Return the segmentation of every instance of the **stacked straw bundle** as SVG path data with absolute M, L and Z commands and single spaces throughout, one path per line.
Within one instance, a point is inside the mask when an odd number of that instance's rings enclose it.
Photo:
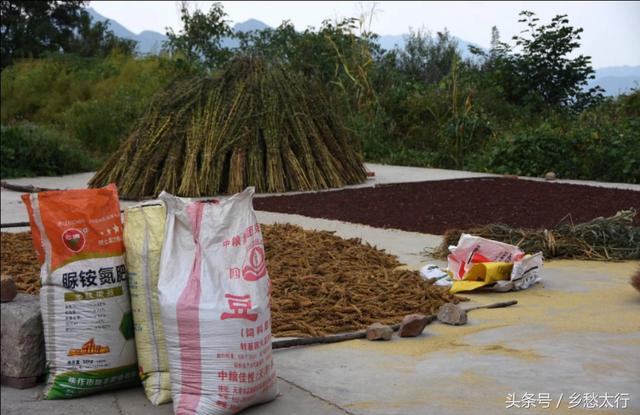
M 282 67 L 254 57 L 239 57 L 232 61 L 225 71 L 213 78 L 199 78 L 175 81 L 155 97 L 147 112 L 139 121 L 118 150 L 92 179 L 89 185 L 96 187 L 115 182 L 123 198 L 136 199 L 154 197 L 163 190 L 182 196 L 198 197 L 239 192 L 249 185 L 255 186 L 258 192 L 304 191 L 344 186 L 365 181 L 366 174 L 358 148 L 351 133 L 344 126 L 330 99 L 318 83 L 289 72 Z

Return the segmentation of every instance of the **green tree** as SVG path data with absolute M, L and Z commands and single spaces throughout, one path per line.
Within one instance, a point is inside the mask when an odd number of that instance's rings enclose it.
M 190 65 L 201 65 L 210 70 L 218 67 L 232 56 L 232 52 L 227 48 L 222 46 L 222 40 L 226 37 L 231 37 L 233 33 L 227 20 L 223 20 L 227 16 L 220 3 L 214 3 L 207 14 L 197 9 L 191 13 L 185 0 L 180 5 L 181 18 L 184 27 L 178 34 L 171 28 L 167 28 L 166 35 L 168 39 L 162 47 L 172 55 L 184 60 Z
M 105 57 L 115 51 L 125 55 L 134 55 L 137 41 L 122 38 L 115 35 L 109 28 L 109 21 L 92 23 L 91 15 L 83 11 L 77 29 L 77 36 L 74 37 L 70 45 L 70 52 L 83 57 Z
M 598 87 L 587 89 L 588 80 L 593 79 L 595 72 L 591 65 L 591 57 L 580 55 L 574 58 L 569 58 L 580 45 L 579 40 L 583 29 L 571 26 L 566 15 L 556 15 L 548 25 L 539 25 L 539 20 L 533 12 L 523 10 L 519 22 L 524 23 L 527 28 L 514 37 L 515 47 L 499 41 L 497 30 L 492 33 L 492 50 L 488 54 L 473 48 L 472 53 L 485 56 L 487 60 L 485 68 L 489 73 L 488 79 L 497 86 L 505 99 L 512 104 L 525 106 L 530 109 L 541 111 L 557 108 L 564 108 L 578 112 L 601 101 L 602 97 L 602 89 Z
M 444 77 L 450 73 L 454 64 L 460 60 L 460 56 L 457 49 L 457 42 L 452 38 L 447 29 L 438 33 L 435 38 L 431 36 L 431 33 L 420 30 L 416 31 L 411 30 L 404 49 L 398 53 L 399 63 L 399 69 L 406 74 L 413 80 L 427 84 L 435 84 L 441 81 Z
M 12 63 L 15 59 L 24 58 L 37 58 L 49 53 L 77 53 L 83 56 L 104 56 L 114 49 L 118 49 L 122 52 L 132 53 L 135 47 L 135 42 L 116 37 L 108 28 L 108 23 L 102 23 L 92 24 L 90 16 L 83 8 L 90 2 L 77 0 L 63 1 L 6 1 L 2 0 L 0 7 L 1 20 L 0 31 L 2 37 L 1 48 L 1 67 L 4 68 Z
M 74 30 L 79 24 L 84 1 L 2 1 L 0 6 L 2 43 L 1 62 L 2 68 L 7 67 L 15 58 L 38 57 L 47 52 L 65 51 L 69 49 L 74 37 Z
M 239 52 L 249 54 L 259 54 L 267 59 L 285 64 L 292 70 L 302 73 L 311 78 L 315 78 L 341 92 L 338 96 L 347 101 L 350 109 L 370 107 L 376 100 L 374 91 L 370 81 L 370 72 L 374 66 L 374 54 L 378 53 L 375 41 L 375 35 L 365 30 L 362 19 L 354 18 L 347 18 L 336 21 L 324 20 L 319 28 L 309 27 L 299 33 L 289 21 L 285 21 L 277 28 L 237 34 L 240 41 Z

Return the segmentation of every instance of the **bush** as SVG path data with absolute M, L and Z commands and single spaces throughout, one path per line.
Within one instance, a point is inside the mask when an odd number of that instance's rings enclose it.
M 97 167 L 96 162 L 82 151 L 79 144 L 59 132 L 31 124 L 27 124 L 19 126 L 9 127 L 1 126 L 1 155 L 0 174 L 1 178 L 60 175 L 92 170 Z
M 116 148 L 133 123 L 144 111 L 154 93 L 177 74 L 175 66 L 162 57 L 149 57 L 138 59 L 125 55 L 113 54 L 104 59 L 58 56 L 35 60 L 25 60 L 2 71 L 2 123 L 11 125 L 27 121 L 61 130 L 81 143 L 95 155 L 106 156 Z
M 562 178 L 582 179 L 634 183 L 640 183 L 640 127 L 639 92 L 625 96 L 583 113 L 579 118 L 560 118 L 545 122 L 536 126 L 516 130 L 503 134 L 492 143 L 485 155 L 483 170 L 495 172 L 532 176 L 542 176 L 548 171 L 554 171 Z

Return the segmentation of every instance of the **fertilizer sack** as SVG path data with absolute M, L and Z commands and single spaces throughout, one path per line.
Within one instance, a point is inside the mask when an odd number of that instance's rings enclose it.
M 233 414 L 249 406 L 274 399 L 277 394 L 276 375 L 272 354 L 271 337 L 270 286 L 261 231 L 252 207 L 254 188 L 248 188 L 243 192 L 221 201 L 207 201 L 187 202 L 163 192 L 160 197 L 167 205 L 167 218 L 164 244 L 162 248 L 158 289 L 170 369 L 174 410 L 176 414 Z
M 166 213 L 164 204 L 143 205 L 126 208 L 124 216 L 124 242 L 126 250 L 126 264 L 128 272 L 131 297 L 139 373 L 147 397 L 155 406 L 171 401 L 171 389 L 168 360 L 160 314 L 157 286 L 158 282 L 160 257 L 164 236 Z
M 46 399 L 72 398 L 108 389 L 130 385 L 138 382 L 132 317 L 129 298 L 118 196 L 114 184 L 103 188 L 44 192 L 21 196 L 28 210 L 33 240 L 41 266 L 41 284 L 40 297 L 45 339 L 48 380 L 43 394 Z

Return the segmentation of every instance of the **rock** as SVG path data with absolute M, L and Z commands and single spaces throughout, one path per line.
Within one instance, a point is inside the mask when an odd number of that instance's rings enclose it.
M 437 319 L 441 322 L 445 324 L 454 325 L 463 325 L 467 323 L 467 314 L 465 310 L 458 306 L 454 304 L 450 303 L 446 303 L 441 306 L 439 310 L 437 315 Z
M 631 285 L 639 291 L 640 291 L 640 268 L 638 268 L 638 269 L 634 275 L 632 275 L 631 280 Z
M 423 315 L 417 314 L 412 314 L 404 317 L 399 332 L 399 337 L 415 337 L 420 335 L 423 331 L 426 325 L 430 323 L 433 319 Z
M 15 283 L 12 277 L 8 276 L 2 276 L 0 279 L 0 301 L 1 303 L 12 301 L 16 297 L 17 293 Z
M 372 323 L 367 329 L 366 336 L 367 340 L 373 341 L 374 340 L 390 340 L 393 334 L 393 330 L 390 326 L 379 323 Z
M 45 380 L 45 374 L 35 377 L 36 376 L 31 377 L 27 377 L 21 378 L 14 377 L 2 376 L 2 384 L 6 385 L 13 388 L 20 389 L 26 389 L 35 387 L 39 383 Z
M 19 293 L 13 302 L 1 303 L 1 316 L 1 353 L 2 357 L 1 372 L 3 383 L 17 387 L 29 387 L 34 386 L 45 372 L 45 353 L 43 329 L 39 298 L 30 295 Z
M 545 174 L 545 179 L 549 181 L 552 181 L 557 179 L 555 172 L 551 171 Z

